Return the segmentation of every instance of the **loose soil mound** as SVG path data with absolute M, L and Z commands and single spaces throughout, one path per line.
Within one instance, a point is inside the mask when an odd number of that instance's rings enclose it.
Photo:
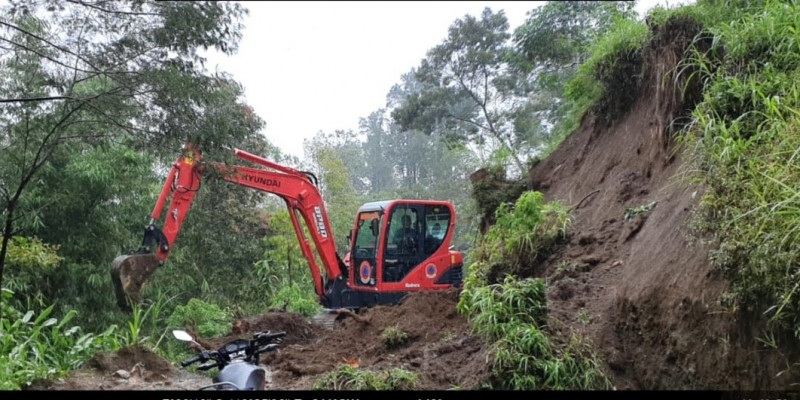
M 418 389 L 442 390 L 456 387 L 477 389 L 482 379 L 486 377 L 489 370 L 485 357 L 476 357 L 484 352 L 482 340 L 470 334 L 470 326 L 464 317 L 455 311 L 459 293 L 452 291 L 445 292 L 419 293 L 408 296 L 399 306 L 377 306 L 362 311 L 357 319 L 349 317 L 337 321 L 334 329 L 318 331 L 317 337 L 300 345 L 288 346 L 272 357 L 273 377 L 276 387 L 287 389 L 310 389 L 316 379 L 346 363 L 371 371 L 384 371 L 399 367 L 418 374 Z M 395 329 L 407 334 L 409 341 L 398 347 L 388 347 L 383 335 L 386 329 Z

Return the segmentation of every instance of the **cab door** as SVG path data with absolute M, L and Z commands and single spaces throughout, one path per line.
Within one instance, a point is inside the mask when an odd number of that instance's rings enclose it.
M 393 283 L 400 282 L 425 258 L 423 238 L 424 210 L 421 205 L 400 203 L 391 208 L 388 216 L 387 231 L 384 237 L 384 250 L 382 262 L 382 283 Z
M 353 272 L 353 281 L 356 286 L 369 287 L 373 287 L 377 284 L 378 256 L 378 246 L 381 234 L 381 227 L 383 220 L 383 216 L 381 211 L 370 211 L 360 213 L 357 218 L 355 236 L 350 255 L 350 268 Z

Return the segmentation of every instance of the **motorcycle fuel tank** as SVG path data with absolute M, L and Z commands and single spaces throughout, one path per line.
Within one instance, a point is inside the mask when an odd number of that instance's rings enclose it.
M 264 368 L 255 366 L 245 362 L 235 362 L 225 367 L 214 380 L 217 384 L 223 384 L 217 387 L 221 390 L 264 390 L 266 386 L 266 371 Z

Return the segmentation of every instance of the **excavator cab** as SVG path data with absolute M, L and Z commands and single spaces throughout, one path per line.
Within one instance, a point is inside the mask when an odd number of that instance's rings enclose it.
M 393 200 L 365 204 L 359 209 L 351 241 L 352 247 L 349 256 L 352 274 L 351 286 L 354 290 L 377 291 L 383 299 L 380 303 L 391 302 L 392 296 L 401 296 L 410 291 L 448 288 L 461 285 L 461 254 L 451 249 L 449 245 L 452 237 L 454 222 L 454 212 L 451 204 L 440 201 L 416 200 Z

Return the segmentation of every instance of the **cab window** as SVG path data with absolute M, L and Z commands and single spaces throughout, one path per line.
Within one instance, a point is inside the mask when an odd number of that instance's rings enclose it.
M 376 256 L 378 240 L 380 234 L 381 216 L 379 212 L 365 212 L 360 214 L 359 217 L 355 241 L 354 248 L 355 255 L 361 258 L 372 258 Z
M 449 208 L 441 206 L 426 206 L 425 213 L 425 233 L 424 244 L 425 254 L 428 256 L 433 254 L 441 247 L 450 227 L 450 222 L 451 216 Z

